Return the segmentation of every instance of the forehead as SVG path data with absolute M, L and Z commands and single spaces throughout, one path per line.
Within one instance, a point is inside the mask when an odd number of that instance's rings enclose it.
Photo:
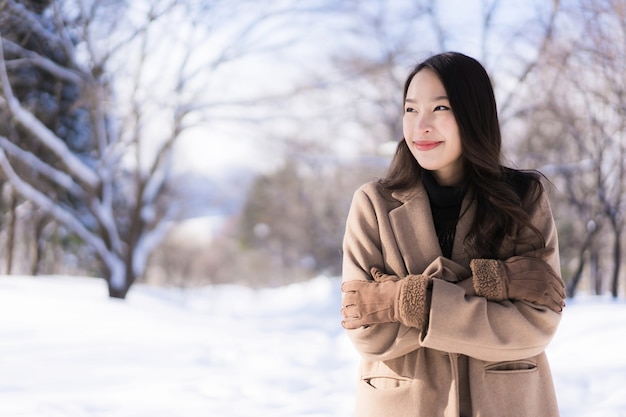
M 416 73 L 410 82 L 407 92 L 407 99 L 415 99 L 430 100 L 444 96 L 446 96 L 446 91 L 441 81 L 435 72 L 429 69 L 423 69 Z

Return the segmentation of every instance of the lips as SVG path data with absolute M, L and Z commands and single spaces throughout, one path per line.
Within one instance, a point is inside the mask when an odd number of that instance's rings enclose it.
M 414 144 L 414 145 L 417 150 L 422 151 L 428 151 L 433 149 L 437 147 L 444 142 L 438 141 L 417 141 L 412 143 Z

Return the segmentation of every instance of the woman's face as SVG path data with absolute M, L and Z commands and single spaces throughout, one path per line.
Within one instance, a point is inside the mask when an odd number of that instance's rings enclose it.
M 449 102 L 445 89 L 438 76 L 431 69 L 422 69 L 411 80 L 407 93 L 405 104 L 403 122 L 403 131 L 406 142 L 413 155 L 421 167 L 432 172 L 439 185 L 446 186 L 459 185 L 463 180 L 463 169 L 461 140 L 457 123 Z

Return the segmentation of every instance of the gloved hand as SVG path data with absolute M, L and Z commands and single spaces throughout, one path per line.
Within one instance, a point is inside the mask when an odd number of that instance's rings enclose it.
M 554 249 L 546 249 L 526 254 L 522 256 L 515 256 L 503 261 L 491 259 L 473 259 L 470 264 L 473 275 L 476 294 L 491 300 L 499 301 L 507 299 L 522 300 L 547 307 L 556 312 L 561 312 L 565 304 L 565 289 L 563 281 L 555 272 L 549 264 L 543 260 L 553 253 Z
M 343 299 L 341 312 L 343 317 L 342 326 L 347 329 L 354 329 L 372 324 L 398 322 L 410 327 L 423 328 L 426 321 L 427 311 L 427 291 L 431 280 L 428 276 L 416 275 L 410 275 L 402 279 L 394 275 L 385 274 L 375 267 L 371 269 L 372 280 L 361 280 L 347 281 L 342 284 Z

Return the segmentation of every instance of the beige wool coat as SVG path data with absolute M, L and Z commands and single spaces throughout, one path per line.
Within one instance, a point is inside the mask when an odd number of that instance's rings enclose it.
M 434 273 L 427 329 L 410 328 L 398 323 L 377 324 L 346 331 L 362 358 L 356 396 L 356 417 L 555 417 L 559 415 L 550 369 L 544 351 L 556 331 L 561 315 L 551 310 L 520 301 L 488 301 L 457 284 L 461 270 L 468 271 L 471 258 L 463 249 L 463 241 L 469 230 L 475 209 L 466 198 L 463 203 L 450 262 L 443 258 L 434 227 L 428 196 L 421 183 L 412 190 L 389 192 L 373 181 L 355 191 L 347 221 L 343 249 L 343 281 L 371 279 L 370 268 L 375 265 L 388 273 L 404 277 L 410 274 Z M 560 276 L 560 271 L 556 230 L 546 193 L 531 214 L 531 221 L 543 234 L 547 247 L 556 249 L 547 262 Z M 503 259 L 541 247 L 538 241 L 533 247 L 504 241 Z

